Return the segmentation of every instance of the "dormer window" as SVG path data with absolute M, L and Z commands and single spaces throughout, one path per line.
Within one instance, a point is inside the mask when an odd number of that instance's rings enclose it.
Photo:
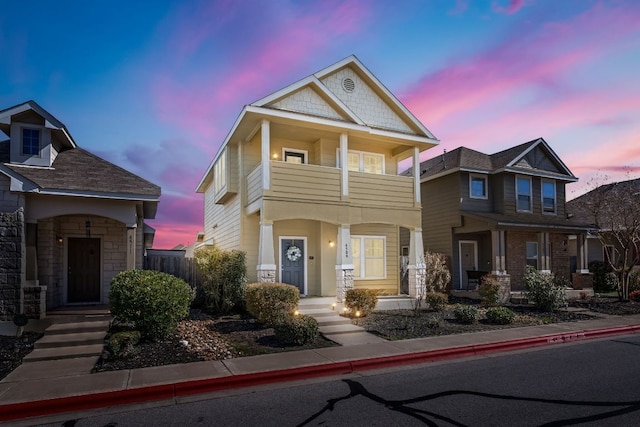
M 40 129 L 22 128 L 22 155 L 40 155 Z

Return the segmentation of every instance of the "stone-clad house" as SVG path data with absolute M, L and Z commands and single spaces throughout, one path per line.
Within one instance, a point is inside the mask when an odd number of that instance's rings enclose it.
M 142 222 L 155 217 L 161 191 L 159 187 L 77 146 L 66 126 L 32 100 L 0 111 L 0 129 L 9 139 L 0 142 L 0 320 L 10 320 L 15 314 L 23 313 L 31 317 L 43 317 L 47 310 L 64 305 L 85 304 L 107 304 L 110 281 L 120 271 L 142 267 L 144 250 L 153 243 L 153 230 Z
M 204 229 L 200 235 L 204 245 L 213 244 L 223 249 L 238 249 L 246 252 L 249 281 L 278 281 L 298 286 L 302 295 L 343 297 L 345 290 L 353 287 L 374 289 L 389 295 L 400 294 L 399 228 L 404 226 L 410 233 L 409 293 L 415 294 L 416 278 L 424 272 L 419 262 L 422 249 L 420 185 L 417 177 L 399 176 L 397 162 L 410 158 L 416 167 L 421 153 L 439 142 L 355 56 L 343 60 L 244 107 L 197 187 L 197 192 L 204 194 Z
M 544 139 L 539 138 L 491 155 L 461 147 L 420 163 L 420 174 L 423 208 L 422 226 L 425 249 L 446 254 L 451 264 L 453 290 L 474 290 L 482 275 L 489 273 L 514 290 L 522 290 L 522 280 L 526 264 L 531 265 L 541 271 L 551 272 L 568 280 L 575 279 L 577 286 L 588 286 L 588 266 L 586 258 L 586 236 L 591 227 L 568 218 L 565 209 L 566 194 L 565 185 L 578 180 L 550 147 Z M 572 259 L 568 249 L 570 239 L 577 242 L 579 256 Z

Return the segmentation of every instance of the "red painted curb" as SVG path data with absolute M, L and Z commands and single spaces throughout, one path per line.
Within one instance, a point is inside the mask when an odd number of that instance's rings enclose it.
M 0 421 L 6 421 L 113 406 L 168 399 L 223 390 L 327 376 L 340 375 L 361 371 L 480 355 L 575 341 L 640 332 L 640 325 L 624 326 L 554 334 L 537 337 L 419 352 L 357 360 L 349 362 L 335 362 L 326 364 L 273 371 L 261 372 L 200 380 L 187 381 L 178 383 L 105 392 L 4 405 L 0 405 Z

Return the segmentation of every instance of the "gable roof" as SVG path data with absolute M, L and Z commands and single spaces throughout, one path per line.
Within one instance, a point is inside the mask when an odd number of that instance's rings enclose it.
M 98 197 L 149 200 L 157 200 L 161 193 L 160 187 L 81 148 L 75 148 L 59 152 L 51 168 L 17 165 L 6 163 L 0 165 L 0 171 L 13 178 L 30 183 L 30 187 L 34 186 L 33 190 L 41 193 L 91 196 Z
M 548 177 L 570 182 L 578 180 L 549 146 L 543 138 L 539 138 L 490 155 L 464 147 L 460 147 L 456 149 L 420 163 L 421 175 L 421 180 L 428 180 L 452 173 L 462 171 L 492 174 L 503 172 L 509 172 Z M 544 169 L 528 163 L 527 158 L 537 149 L 555 170 Z M 406 174 L 412 173 L 409 169 Z
M 45 122 L 45 127 L 57 131 L 63 136 L 63 140 L 67 142 L 68 147 L 74 148 L 77 146 L 67 129 L 65 125 L 34 101 L 30 100 L 2 110 L 0 110 L 0 130 L 5 131 L 8 135 L 8 125 L 10 125 L 12 116 L 31 110 L 35 112 L 43 118 Z

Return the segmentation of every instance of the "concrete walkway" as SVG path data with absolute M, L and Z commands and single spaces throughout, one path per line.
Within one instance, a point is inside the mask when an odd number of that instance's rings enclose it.
M 89 358 L 58 360 L 24 364 L 28 369 L 17 369 L 0 382 L 0 421 L 14 420 L 70 412 L 76 412 L 96 408 L 155 401 L 165 405 L 206 398 L 207 393 L 244 387 L 325 376 L 342 375 L 406 364 L 421 363 L 453 358 L 464 357 L 537 346 L 553 345 L 587 339 L 640 332 L 640 315 L 628 316 L 613 316 L 591 320 L 397 341 L 383 341 L 231 359 L 220 361 L 203 362 L 89 374 L 79 373 L 76 368 L 82 365 L 87 369 L 93 363 Z M 28 426 L 35 420 L 24 421 Z

